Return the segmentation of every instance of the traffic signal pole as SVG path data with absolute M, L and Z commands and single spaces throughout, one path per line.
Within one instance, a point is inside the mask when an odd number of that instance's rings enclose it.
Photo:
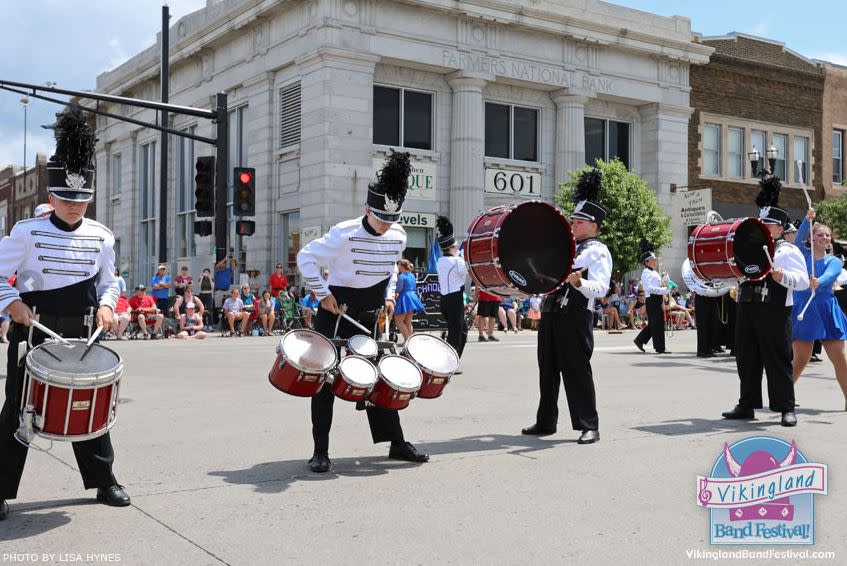
M 228 252 L 228 230 L 227 203 L 229 158 L 228 143 L 228 120 L 227 93 L 221 92 L 216 94 L 215 122 L 217 127 L 216 144 L 217 153 L 215 181 L 215 214 L 214 225 L 216 256 L 216 263 L 225 259 Z

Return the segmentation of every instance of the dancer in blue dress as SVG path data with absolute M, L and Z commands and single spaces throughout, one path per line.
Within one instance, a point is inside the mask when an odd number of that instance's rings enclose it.
M 792 379 L 796 383 L 809 361 L 815 340 L 820 340 L 827 355 L 835 368 L 836 376 L 846 400 L 847 398 L 847 351 L 845 345 L 847 338 L 847 320 L 833 293 L 833 287 L 842 270 L 842 263 L 840 259 L 828 254 L 827 250 L 831 249 L 831 231 L 828 226 L 821 224 L 814 224 L 811 236 L 813 242 L 814 258 L 808 243 L 811 224 L 815 217 L 815 209 L 810 209 L 799 228 L 796 241 L 804 256 L 808 271 L 812 273 L 812 262 L 814 262 L 814 277 L 810 276 L 810 289 L 795 292 L 792 319 L 793 341 L 793 366 Z M 801 320 L 797 319 L 806 307 L 813 289 L 817 290 Z
M 397 297 L 395 309 L 395 322 L 398 329 L 406 340 L 413 333 L 412 318 L 415 312 L 423 312 L 425 308 L 416 291 L 416 278 L 414 274 L 414 265 L 408 260 L 402 259 L 397 262 L 399 272 L 396 289 Z

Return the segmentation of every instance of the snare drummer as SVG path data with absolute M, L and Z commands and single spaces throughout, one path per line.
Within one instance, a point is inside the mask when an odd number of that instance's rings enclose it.
M 64 110 L 54 126 L 58 149 L 47 166 L 49 200 L 55 209 L 50 216 L 19 221 L 0 243 L 0 310 L 7 310 L 14 321 L 9 338 L 5 403 L 0 414 L 0 520 L 9 512 L 6 500 L 16 499 L 28 449 L 13 437 L 18 428 L 22 384 L 25 375 L 23 349 L 18 348 L 26 343 L 34 309 L 43 324 L 66 337 L 87 337 L 90 329 L 84 316 L 96 309 L 96 324 L 107 330 L 112 326 L 114 309 L 119 295 L 117 280 L 114 274 L 114 235 L 104 226 L 83 216 L 93 196 L 93 170 L 90 165 L 95 143 L 94 134 L 79 110 Z M 128 506 L 131 498 L 118 483 L 112 472 L 114 453 L 109 433 L 90 440 L 72 444 L 85 489 L 97 489 L 97 500 L 112 506 Z M 46 335 L 35 329 L 32 336 L 33 345 L 43 342 Z M 17 271 L 17 289 L 10 286 L 6 279 Z
M 321 302 L 315 320 L 315 330 L 330 339 L 334 336 L 340 305 L 346 305 L 348 315 L 366 326 L 373 327 L 375 311 L 384 307 L 389 316 L 393 313 L 397 270 L 396 262 L 401 258 L 406 245 L 406 232 L 397 224 L 408 187 L 410 168 L 408 153 L 392 152 L 380 173 L 379 182 L 370 184 L 364 216 L 339 223 L 320 238 L 307 243 L 297 255 L 297 265 L 305 281 Z M 404 439 L 398 412 L 377 407 L 366 407 L 367 414 L 374 443 L 391 441 L 389 458 L 425 463 L 429 458 Z M 312 472 L 327 472 L 332 468 L 328 453 L 334 398 L 330 386 L 326 384 L 318 395 L 312 397 L 311 408 L 314 445 L 314 453 L 309 462 Z M 340 339 L 362 333 L 343 318 L 338 329 Z M 321 279 L 321 266 L 329 268 L 330 273 L 328 281 Z
M 612 268 L 612 261 L 609 249 L 595 236 L 608 212 L 599 202 L 601 183 L 600 170 L 594 169 L 582 174 L 574 194 L 576 206 L 571 218 L 573 235 L 577 245 L 573 268 L 565 286 L 544 299 L 538 333 L 538 350 L 540 397 L 535 424 L 521 430 L 524 435 L 543 435 L 556 433 L 557 428 L 559 383 L 563 381 L 569 409 L 572 428 L 582 432 L 577 443 L 588 444 L 599 441 L 599 419 L 596 408 L 596 397 L 590 360 L 593 352 L 593 313 L 595 300 L 603 297 L 608 293 Z

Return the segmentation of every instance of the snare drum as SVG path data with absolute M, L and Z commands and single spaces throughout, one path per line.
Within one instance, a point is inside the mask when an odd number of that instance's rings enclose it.
M 766 245 L 772 258 L 774 253 L 774 242 L 766 225 L 757 218 L 743 218 L 723 222 L 697 225 L 689 237 L 688 256 L 693 272 L 698 278 L 709 281 L 720 280 L 752 281 L 763 279 L 772 269 L 763 248 Z
M 345 400 L 354 402 L 363 401 L 377 380 L 378 375 L 376 366 L 369 360 L 361 356 L 352 355 L 344 358 L 339 362 L 331 387 L 332 392 L 338 397 Z
M 349 353 L 366 358 L 371 360 L 375 359 L 378 353 L 378 345 L 376 341 L 368 336 L 364 335 L 353 335 L 347 342 L 347 349 Z
M 570 273 L 575 251 L 575 244 L 569 223 L 562 213 L 552 205 L 539 201 L 529 201 L 514 205 L 507 205 L 494 208 L 480 215 L 473 220 L 469 228 L 464 255 L 470 275 L 478 287 L 494 294 L 502 296 L 548 294 L 561 287 Z
M 422 383 L 422 375 L 420 369 L 410 360 L 402 356 L 390 354 L 383 357 L 378 364 L 378 378 L 368 398 L 373 404 L 385 409 L 400 410 L 407 406 L 420 388 Z
M 444 388 L 454 373 L 458 370 L 459 358 L 454 348 L 445 341 L 430 335 L 420 333 L 411 335 L 404 345 L 403 355 L 412 360 L 420 369 L 422 373 L 422 386 L 416 395 L 420 398 L 438 398 L 442 393 Z
M 337 365 L 337 352 L 331 341 L 313 330 L 300 329 L 290 331 L 282 337 L 277 348 L 278 355 L 269 374 L 269 382 L 279 390 L 295 396 L 310 397 L 319 393 L 330 371 Z
M 86 340 L 69 339 L 70 347 L 51 340 L 34 347 L 26 356 L 21 405 L 20 427 L 16 435 L 24 441 L 31 441 L 33 433 L 51 440 L 78 442 L 96 438 L 108 432 L 115 424 L 120 380 L 123 374 L 123 361 L 115 351 L 96 343 L 87 349 Z

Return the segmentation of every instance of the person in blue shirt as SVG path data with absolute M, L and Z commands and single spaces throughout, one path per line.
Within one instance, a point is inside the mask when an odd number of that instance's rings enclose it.
M 167 317 L 168 315 L 168 300 L 170 288 L 173 284 L 172 279 L 167 273 L 167 265 L 159 265 L 156 274 L 152 277 L 151 284 L 151 294 L 155 300 L 159 311 Z
M 415 312 L 423 312 L 425 308 L 418 295 L 416 289 L 416 278 L 414 272 L 414 265 L 408 260 L 402 259 L 397 262 L 399 273 L 396 288 L 397 296 L 395 310 L 395 324 L 406 341 L 413 334 L 412 318 Z
M 796 241 L 805 258 L 808 272 L 812 272 L 813 261 L 815 277 L 810 276 L 810 287 L 806 290 L 794 292 L 794 301 L 792 314 L 793 358 L 792 379 L 796 384 L 811 357 L 814 341 L 820 340 L 827 355 L 835 368 L 836 378 L 847 401 L 847 352 L 845 352 L 845 340 L 847 340 L 847 320 L 833 293 L 833 285 L 841 274 L 842 260 L 826 253 L 831 246 L 832 235 L 829 227 L 822 224 L 814 224 L 811 236 L 814 246 L 814 258 L 808 242 L 811 224 L 815 218 L 815 210 L 810 208 L 797 233 Z M 806 307 L 812 294 L 812 288 L 816 291 L 808 307 Z M 803 320 L 798 319 L 804 308 Z
M 230 289 L 233 283 L 234 271 L 237 267 L 237 261 L 231 252 L 228 257 L 223 259 L 215 265 L 214 278 L 214 285 L 215 293 L 220 300 L 220 306 L 228 298 Z M 228 260 L 232 263 L 228 267 Z
M 300 303 L 302 308 L 307 328 L 313 328 L 312 320 L 317 311 L 320 304 L 314 291 L 310 290 L 307 294 L 304 295 Z

